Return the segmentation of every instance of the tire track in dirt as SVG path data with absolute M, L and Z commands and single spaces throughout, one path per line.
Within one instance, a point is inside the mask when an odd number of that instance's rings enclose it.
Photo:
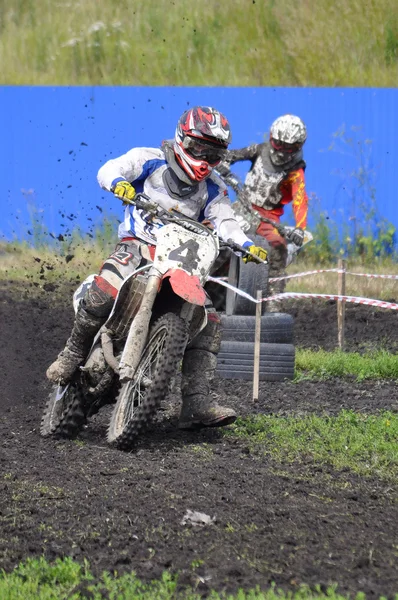
M 109 407 L 97 416 L 77 441 L 46 440 L 39 437 L 39 425 L 47 391 L 43 374 L 69 333 L 73 315 L 69 306 L 50 303 L 50 296 L 13 299 L 7 291 L 0 302 L 1 335 L 0 359 L 3 366 L 0 431 L 1 438 L 0 465 L 0 566 L 8 570 L 27 557 L 44 554 L 50 559 L 68 554 L 81 561 L 86 556 L 97 574 L 104 569 L 133 570 L 146 581 L 158 577 L 165 568 L 181 572 L 181 582 L 196 585 L 204 595 L 208 589 L 235 591 L 238 587 L 267 586 L 273 581 L 288 590 L 303 582 L 325 586 L 336 581 L 342 593 L 364 591 L 371 598 L 398 592 L 394 546 L 397 542 L 396 492 L 387 481 L 361 478 L 347 471 L 337 472 L 330 467 L 306 462 L 290 465 L 253 455 L 244 440 L 224 437 L 218 430 L 193 433 L 177 431 L 178 397 L 170 397 L 149 435 L 139 441 L 133 453 L 123 453 L 106 447 L 105 436 Z M 243 415 L 256 411 L 280 414 L 315 412 L 337 413 L 342 407 L 371 412 L 379 408 L 391 408 L 396 386 L 387 382 L 349 383 L 337 379 L 330 382 L 262 383 L 259 405 L 250 405 L 250 384 L 219 381 L 217 393 Z M 216 516 L 215 524 L 201 529 L 180 525 L 187 508 Z M 358 333 L 358 340 L 367 336 L 369 320 Z M 377 321 L 370 323 L 373 336 Z M 318 324 L 326 319 L 322 312 Z

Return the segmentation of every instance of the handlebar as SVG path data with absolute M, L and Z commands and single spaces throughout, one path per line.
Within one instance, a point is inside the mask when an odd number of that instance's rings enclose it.
M 166 222 L 172 222 L 177 223 L 182 226 L 191 231 L 200 230 L 204 231 L 209 234 L 214 235 L 212 231 L 204 225 L 198 222 L 193 220 L 179 212 L 173 209 L 169 211 L 165 210 L 157 204 L 152 202 L 150 198 L 145 193 L 137 193 L 133 200 L 123 198 L 119 198 L 123 203 L 125 205 L 130 205 L 135 206 L 139 209 L 145 211 L 153 216 L 158 218 Z M 221 241 L 220 246 L 227 247 L 234 251 L 238 251 L 246 255 L 252 256 L 254 261 L 259 263 L 268 264 L 268 263 L 252 253 L 245 248 L 229 239 L 227 242 Z
M 133 200 L 125 198 L 119 198 L 124 205 L 131 205 L 135 206 L 139 209 L 142 209 L 154 214 L 154 216 L 158 216 L 159 205 L 152 203 L 149 197 L 143 193 L 137 193 Z
M 228 170 L 217 170 L 218 174 L 223 180 L 226 184 L 231 186 L 237 194 L 237 199 L 243 207 L 247 210 L 252 210 L 240 197 L 240 193 L 242 192 L 244 185 L 238 177 L 232 172 Z M 290 241 L 290 232 L 282 225 L 266 217 L 262 216 L 258 213 L 256 213 L 256 217 L 261 221 L 269 224 L 273 226 L 278 232 L 281 236 Z
M 279 223 L 276 222 L 268 218 L 261 216 L 259 216 L 260 220 L 269 224 L 273 226 L 278 232 L 281 236 L 289 240 L 289 233 L 285 227 Z

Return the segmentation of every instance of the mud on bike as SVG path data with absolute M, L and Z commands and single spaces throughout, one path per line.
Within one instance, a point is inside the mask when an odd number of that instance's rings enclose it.
M 108 443 L 121 449 L 129 449 L 136 438 L 152 420 L 169 390 L 170 384 L 178 371 L 187 345 L 207 324 L 205 285 L 222 247 L 243 254 L 251 254 L 248 250 L 232 242 L 223 242 L 213 230 L 175 211 L 165 211 L 143 194 L 137 194 L 131 204 L 146 211 L 147 217 L 161 223 L 157 231 L 157 244 L 152 249 L 153 260 L 142 266 L 124 280 L 108 318 L 95 337 L 87 357 L 68 384 L 54 386 L 44 411 L 40 431 L 43 436 L 59 435 L 73 438 L 83 427 L 89 418 L 106 404 L 115 403 L 109 425 L 107 439 Z M 75 292 L 73 300 L 76 311 L 95 275 L 90 275 Z M 254 260 L 261 262 L 256 256 L 252 255 Z

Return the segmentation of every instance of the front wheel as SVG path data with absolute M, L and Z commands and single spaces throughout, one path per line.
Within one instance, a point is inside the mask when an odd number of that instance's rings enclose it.
M 188 338 L 186 322 L 173 313 L 167 313 L 158 319 L 152 326 L 149 337 L 133 379 L 122 384 L 117 398 L 117 402 L 110 421 L 107 439 L 109 443 L 120 449 L 126 450 L 130 449 L 136 436 L 140 434 L 152 420 L 168 391 L 171 379 L 176 373 L 184 354 Z

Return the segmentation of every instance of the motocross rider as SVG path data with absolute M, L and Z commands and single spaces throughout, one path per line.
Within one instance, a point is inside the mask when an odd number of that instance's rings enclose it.
M 259 144 L 254 144 L 238 150 L 229 150 L 217 170 L 232 187 L 237 191 L 244 206 L 250 207 L 260 215 L 279 223 L 286 204 L 292 203 L 296 226 L 289 236 L 289 240 L 301 248 L 304 240 L 304 231 L 307 224 L 308 198 L 305 187 L 305 170 L 306 164 L 303 159 L 303 148 L 307 135 L 306 126 L 298 116 L 287 114 L 277 118 L 271 125 L 269 141 Z M 270 223 L 260 222 L 256 232 L 268 241 L 270 247 L 269 260 L 270 264 L 269 273 L 270 278 L 284 275 L 287 259 L 287 242 Z M 238 190 L 237 181 L 230 169 L 231 164 L 250 159 L 251 167 L 246 177 L 244 187 Z M 269 295 L 283 292 L 285 288 L 285 280 L 269 284 Z M 266 308 L 270 312 L 277 312 L 279 303 L 275 301 L 269 301 Z
M 179 119 L 174 138 L 163 142 L 161 148 L 135 147 L 120 157 L 107 161 L 98 171 L 98 181 L 101 187 L 121 199 L 133 200 L 137 192 L 143 192 L 166 210 L 174 209 L 197 221 L 209 220 L 223 240 L 231 239 L 265 261 L 268 251 L 254 245 L 239 226 L 227 194 L 226 186 L 213 170 L 224 156 L 231 139 L 229 122 L 220 112 L 210 107 L 198 106 L 185 111 Z M 136 269 L 152 259 L 158 226 L 147 218 L 145 211 L 126 204 L 124 220 L 119 226 L 119 242 L 114 251 L 104 262 L 98 275 L 88 290 L 76 315 L 72 332 L 65 347 L 47 371 L 47 378 L 55 383 L 68 381 L 86 357 L 96 333 L 109 315 L 123 280 Z M 237 416 L 232 409 L 220 406 L 211 397 L 211 381 L 215 372 L 220 342 L 220 320 L 209 298 L 206 305 L 208 322 L 203 331 L 187 346 L 182 367 L 182 405 L 179 423 L 179 428 L 190 429 L 202 426 L 222 426 L 233 422 Z M 243 260 L 253 260 L 248 254 Z

